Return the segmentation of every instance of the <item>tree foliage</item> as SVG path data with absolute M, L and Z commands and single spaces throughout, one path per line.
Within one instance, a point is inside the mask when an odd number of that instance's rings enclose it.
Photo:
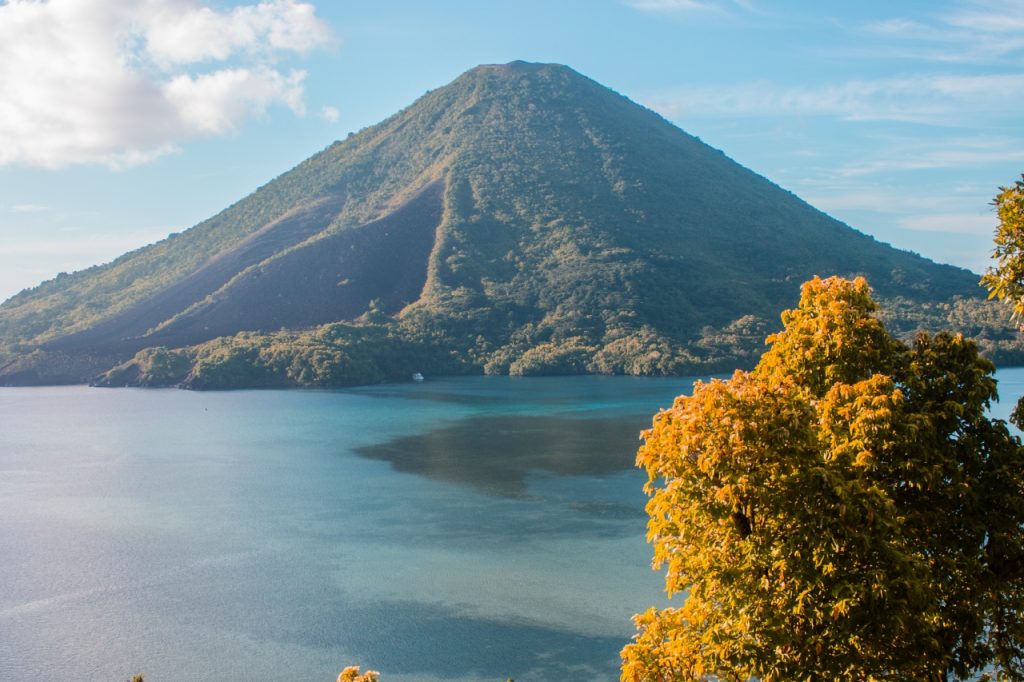
M 1007 301 L 1013 305 L 1013 315 L 1019 323 L 1024 324 L 1024 175 L 1021 181 L 1016 182 L 1013 186 L 1001 188 L 994 201 L 1000 223 L 995 236 L 995 248 L 993 256 L 996 261 L 996 267 L 988 269 L 981 282 L 989 289 L 991 297 Z
M 1012 305 L 1012 317 L 1024 331 L 1024 175 L 1021 180 L 1009 187 L 1002 187 L 993 201 L 1000 222 L 995 235 L 995 249 L 993 255 L 997 266 L 988 270 L 982 279 L 982 284 L 989 289 L 990 298 L 997 298 Z M 1018 402 L 1011 419 L 1018 426 L 1024 425 L 1024 396 Z
M 367 671 L 361 674 L 359 666 L 349 666 L 342 671 L 337 678 L 337 682 L 378 682 L 379 678 L 379 673 L 375 671 Z
M 682 607 L 648 611 L 635 617 L 638 633 L 623 651 L 622 679 L 629 682 L 677 680 L 929 680 L 964 679 L 993 665 L 1003 680 L 1024 680 L 1024 628 L 1018 615 L 1024 608 L 1024 449 L 1003 422 L 986 417 L 987 406 L 997 396 L 993 368 L 961 334 L 921 334 L 908 346 L 891 336 L 879 320 L 866 280 L 814 279 L 803 286 L 800 305 L 783 314 L 784 330 L 769 337 L 770 348 L 752 372 L 736 372 L 731 379 L 697 383 L 692 394 L 656 416 L 637 458 L 649 474 L 648 531 L 656 567 L 667 566 L 666 591 L 687 595 Z
M 408 379 L 413 372 L 424 372 L 430 375 L 466 373 L 465 365 L 449 349 L 434 340 L 405 330 L 370 324 L 360 325 L 334 323 L 301 332 L 241 333 L 231 337 L 220 337 L 199 345 L 181 349 L 152 348 L 142 350 L 129 360 L 109 370 L 95 380 L 95 384 L 106 386 L 178 386 L 194 389 L 273 388 L 296 387 L 336 387 Z

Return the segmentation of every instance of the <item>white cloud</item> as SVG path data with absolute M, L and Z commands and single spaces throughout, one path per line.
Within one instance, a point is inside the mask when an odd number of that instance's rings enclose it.
M 998 151 L 974 152 L 955 150 L 944 150 L 939 152 L 924 154 L 915 158 L 881 158 L 863 162 L 856 162 L 842 165 L 839 170 L 839 175 L 849 177 L 893 171 L 915 171 L 974 166 L 983 166 L 1006 161 L 1014 162 L 1024 158 L 1024 151 L 1020 148 Z
M 871 159 L 843 164 L 838 170 L 838 176 L 849 177 L 861 176 L 894 171 L 912 171 L 983 166 L 1005 162 L 1016 162 L 1024 158 L 1024 140 L 1005 138 L 976 137 L 969 138 L 934 140 L 924 143 L 892 143 Z
M 182 121 L 191 128 L 201 133 L 218 134 L 233 130 L 239 122 L 249 115 L 263 112 L 271 103 L 283 103 L 300 115 L 304 113 L 302 83 L 305 73 L 295 70 L 286 76 L 274 70 L 264 68 L 256 70 L 240 69 L 225 69 L 193 78 L 188 75 L 178 75 L 161 89 L 166 100 L 171 103 Z
M 1024 0 L 1000 0 L 996 2 L 986 1 L 962 2 L 956 8 L 920 19 L 895 18 L 872 22 L 863 26 L 867 34 L 889 41 L 883 45 L 873 45 L 864 53 L 874 57 L 885 56 L 940 62 L 960 62 L 975 63 L 998 62 L 1011 58 L 1024 49 Z
M 909 230 L 922 231 L 986 235 L 990 236 L 994 234 L 998 221 L 992 212 L 985 214 L 967 213 L 939 214 L 910 217 L 902 219 L 898 221 L 899 226 Z
M 838 186 L 833 182 L 824 183 L 819 181 L 823 186 L 815 188 L 811 182 L 811 188 L 800 195 L 810 204 L 827 212 L 868 211 L 879 213 L 892 213 L 895 209 L 906 212 L 934 211 L 938 208 L 960 206 L 960 202 L 947 196 L 930 194 L 926 195 L 909 194 L 897 188 L 881 188 L 873 185 L 849 187 Z
M 291 0 L 277 0 L 220 11 L 191 0 L 12 0 L 0 5 L 0 165 L 19 163 L 52 168 L 81 163 L 101 163 L 116 167 L 142 163 L 175 150 L 180 142 L 199 135 L 219 134 L 237 129 L 245 120 L 277 104 L 303 114 L 302 71 L 281 71 L 273 61 L 286 52 L 302 53 L 328 43 L 330 33 L 309 4 Z
M 240 6 L 226 12 L 218 12 L 208 7 L 165 3 L 146 26 L 144 38 L 148 55 L 161 64 L 183 64 L 228 58 L 237 51 L 260 52 L 271 50 L 288 50 L 304 53 L 317 46 L 327 43 L 330 37 L 327 27 L 316 17 L 313 5 L 287 0 L 276 0 L 253 6 Z
M 671 119 L 686 115 L 725 114 L 735 116 L 823 116 L 852 121 L 893 121 L 945 125 L 968 122 L 979 115 L 1020 111 L 1020 103 L 1024 98 L 1024 73 L 980 75 L 939 75 L 933 74 L 858 80 L 814 86 L 782 86 L 765 81 L 721 86 L 696 86 L 656 96 L 648 100 L 648 105 Z
M 320 115 L 322 119 L 330 123 L 334 123 L 338 121 L 340 114 L 339 110 L 335 107 L 331 106 L 323 106 L 320 111 Z
M 33 213 L 44 212 L 50 210 L 48 206 L 36 204 L 18 204 L 11 207 L 11 210 L 16 213 Z
M 1004 2 L 992 5 L 986 9 L 978 8 L 970 10 L 962 10 L 947 17 L 947 22 L 951 25 L 970 30 L 998 34 L 1015 34 L 1024 33 L 1024 2 Z

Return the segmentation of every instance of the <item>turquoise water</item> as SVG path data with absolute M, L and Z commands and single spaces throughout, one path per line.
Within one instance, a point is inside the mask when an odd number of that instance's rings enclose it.
M 467 378 L 339 391 L 193 393 L 173 390 L 58 388 L 0 390 L 0 680 L 76 679 L 120 681 L 141 670 L 149 682 L 192 680 L 333 680 L 344 665 L 357 664 L 384 672 L 384 682 L 452 680 L 616 680 L 619 651 L 633 633 L 629 615 L 665 601 L 644 540 L 643 475 L 632 467 L 638 431 L 649 424 L 650 415 L 690 388 L 691 380 L 581 377 L 568 379 Z M 1000 371 L 1002 402 L 994 412 L 1003 417 L 1024 389 L 1024 369 Z

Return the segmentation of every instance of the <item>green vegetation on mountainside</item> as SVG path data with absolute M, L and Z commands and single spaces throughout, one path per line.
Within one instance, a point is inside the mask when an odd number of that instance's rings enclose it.
M 376 325 L 351 325 L 338 323 L 301 333 L 283 331 L 269 334 L 242 333 L 230 338 L 220 338 L 195 346 L 181 349 L 149 348 L 142 350 L 130 360 L 108 371 L 97 383 L 101 385 L 181 386 L 198 389 L 226 389 L 240 387 L 335 387 L 407 379 L 417 370 L 438 374 L 466 374 L 464 363 L 448 349 L 428 340 Z
M 225 389 L 243 387 L 338 387 L 408 379 L 414 371 L 434 376 L 464 374 L 508 374 L 520 376 L 591 374 L 621 374 L 638 376 L 699 375 L 752 367 L 764 351 L 764 337 L 779 328 L 751 315 L 719 328 L 708 327 L 688 343 L 675 343 L 648 328 L 598 344 L 578 335 L 535 344 L 513 343 L 494 351 L 479 339 L 461 343 L 446 334 L 430 337 L 413 325 L 362 321 L 357 324 L 333 323 L 307 332 L 243 333 L 180 349 L 148 348 L 105 373 L 96 383 L 106 386 L 178 386 L 197 389 Z M 992 302 L 958 299 L 954 303 L 915 308 L 912 320 L 894 312 L 906 301 L 890 302 L 879 318 L 901 321 L 898 335 L 909 341 L 920 331 L 954 327 L 983 340 L 990 357 L 1013 365 L 1024 360 L 1014 333 L 1004 333 L 996 320 L 981 319 L 1000 315 L 1000 307 Z M 1005 338 L 990 338 L 995 330 Z M 51 364 L 62 358 L 49 358 Z

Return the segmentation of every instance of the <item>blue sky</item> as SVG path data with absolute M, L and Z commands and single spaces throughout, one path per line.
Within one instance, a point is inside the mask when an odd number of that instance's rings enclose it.
M 987 264 L 995 220 L 989 200 L 1024 171 L 1024 0 L 925 2 L 769 2 L 765 0 L 474 0 L 343 2 L 171 0 L 9 0 L 0 3 L 0 299 L 57 274 L 99 263 L 206 219 L 346 133 L 371 125 L 477 64 L 524 60 L 562 63 L 660 112 L 680 127 L 838 218 L 895 246 L 981 272 Z

